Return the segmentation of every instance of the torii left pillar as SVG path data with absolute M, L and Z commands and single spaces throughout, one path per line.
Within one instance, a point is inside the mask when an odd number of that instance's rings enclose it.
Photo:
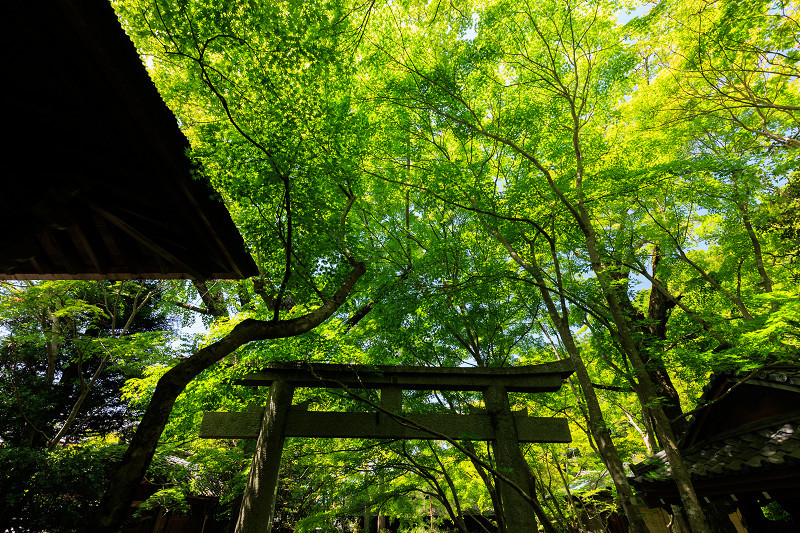
M 236 525 L 235 533 L 269 533 L 271 529 L 277 491 L 280 463 L 284 442 L 284 434 L 295 387 L 286 381 L 278 380 L 271 383 L 268 403 L 263 416 L 255 453 L 247 486 L 245 490 Z

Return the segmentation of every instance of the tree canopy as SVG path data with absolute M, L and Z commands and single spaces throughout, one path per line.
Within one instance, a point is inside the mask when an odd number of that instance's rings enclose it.
M 798 3 L 672 0 L 646 5 L 605 0 L 417 2 L 211 2 L 199 0 L 115 0 L 114 6 L 159 90 L 189 138 L 200 179 L 209 180 L 225 202 L 259 265 L 260 277 L 238 282 L 4 285 L 0 310 L 5 380 L 16 392 L 1 404 L 3 446 L 55 445 L 122 431 L 111 406 L 125 405 L 140 421 L 100 508 L 103 527 L 120 528 L 134 490 L 157 452 L 189 462 L 195 472 L 166 487 L 162 499 L 189 494 L 202 483 L 222 501 L 220 516 L 236 512 L 254 444 L 243 441 L 200 441 L 196 437 L 202 410 L 241 410 L 266 401 L 264 391 L 230 385 L 232 379 L 270 361 L 499 367 L 569 359 L 577 372 L 558 395 L 511 396 L 512 409 L 571 419 L 573 445 L 533 445 L 522 450 L 546 516 L 538 521 L 545 530 L 569 530 L 604 505 L 587 487 L 614 487 L 608 504 L 624 511 L 634 531 L 646 531 L 623 465 L 666 450 L 692 532 L 710 531 L 676 443 L 712 371 L 750 371 L 800 362 L 800 275 L 798 259 L 798 157 L 800 152 Z M 400 517 L 408 530 L 437 522 L 463 532 L 476 514 L 505 531 L 492 448 L 464 443 L 467 453 L 445 443 L 308 440 L 287 441 L 276 520 L 300 531 L 331 530 L 369 514 Z M 480 395 L 439 391 L 433 394 L 409 393 L 405 401 L 414 411 L 463 413 L 483 405 Z M 320 410 L 365 410 L 365 405 L 337 392 L 308 389 L 295 394 Z M 154 334 L 169 318 L 206 324 L 206 333 L 181 345 Z M 92 386 L 73 418 L 53 405 L 75 402 L 86 382 Z M 48 396 L 29 392 L 46 381 Z

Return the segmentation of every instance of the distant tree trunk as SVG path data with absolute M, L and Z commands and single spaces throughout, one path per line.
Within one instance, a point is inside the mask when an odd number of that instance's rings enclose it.
M 773 292 L 773 283 L 765 268 L 762 249 L 760 242 L 753 228 L 750 217 L 747 205 L 742 202 L 736 203 L 742 214 L 742 221 L 752 245 L 757 270 L 761 279 L 761 285 L 765 293 Z
M 661 347 L 666 338 L 667 326 L 670 311 L 675 305 L 660 291 L 651 286 L 648 304 L 647 316 L 645 316 L 633 306 L 628 295 L 627 277 L 614 276 L 617 297 L 624 313 L 630 322 L 637 335 L 635 340 L 651 380 L 656 388 L 663 409 L 670 420 L 675 421 L 672 426 L 674 434 L 681 435 L 685 427 L 685 418 L 681 417 L 683 413 L 678 392 L 673 383 L 662 358 Z M 652 265 L 653 277 L 656 278 L 656 270 L 661 259 L 660 251 L 656 248 L 652 257 Z M 644 410 L 649 413 L 649 409 Z
M 241 346 L 252 341 L 293 337 L 309 331 L 320 325 L 343 304 L 357 281 L 366 271 L 364 263 L 357 263 L 334 295 L 320 307 L 308 314 L 288 320 L 266 321 L 247 319 L 236 325 L 231 332 L 218 341 L 200 350 L 171 369 L 160 378 L 148 407 L 120 464 L 112 478 L 108 489 L 101 500 L 94 526 L 90 531 L 104 533 L 116 533 L 121 530 L 137 487 L 144 477 L 165 427 L 175 401 L 188 384 L 199 374 Z
M 207 286 L 206 282 L 202 281 L 193 280 L 193 284 L 198 292 L 209 313 L 217 317 L 228 317 L 229 315 L 227 306 L 223 296 L 219 290 L 213 291 Z

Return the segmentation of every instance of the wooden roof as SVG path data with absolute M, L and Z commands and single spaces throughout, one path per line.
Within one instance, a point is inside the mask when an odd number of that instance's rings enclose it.
M 106 0 L 55 0 L 43 2 L 10 2 L 3 15 L 6 98 L 4 130 L 12 137 L 7 143 L 0 198 L 0 279 L 239 278 L 257 275 L 257 269 L 221 200 L 206 183 L 192 178 L 191 165 L 186 153 L 188 142 L 152 83 L 134 47 Z

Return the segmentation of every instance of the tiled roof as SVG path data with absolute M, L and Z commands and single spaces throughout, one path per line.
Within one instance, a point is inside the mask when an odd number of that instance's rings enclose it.
M 732 476 L 789 465 L 800 465 L 800 409 L 789 416 L 782 415 L 779 420 L 771 419 L 752 425 L 746 432 L 732 431 L 701 443 L 682 452 L 683 457 L 693 480 Z M 639 483 L 656 482 L 664 479 L 670 475 L 670 467 L 663 450 L 642 463 L 631 466 L 635 474 L 634 481 Z
M 773 469 L 800 465 L 800 409 L 785 413 L 715 434 L 698 442 L 694 440 L 707 418 L 716 416 L 711 405 L 708 410 L 700 411 L 690 419 L 680 444 L 682 456 L 693 480 L 709 481 L 716 478 L 734 477 L 755 472 L 766 472 Z M 747 384 L 800 393 L 800 366 L 782 366 L 759 371 L 754 374 L 747 372 L 743 373 L 721 372 L 713 375 L 698 402 L 699 406 L 719 398 L 728 388 L 745 380 Z M 665 452 L 661 451 L 641 463 L 630 466 L 634 474 L 632 480 L 635 484 L 664 482 L 670 475 L 670 468 Z M 736 395 L 735 389 L 730 395 Z

